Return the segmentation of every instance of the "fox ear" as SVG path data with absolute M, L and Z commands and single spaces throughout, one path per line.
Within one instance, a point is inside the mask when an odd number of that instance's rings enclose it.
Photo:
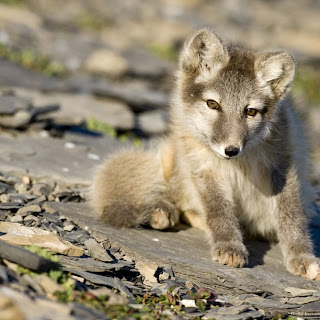
M 201 78 L 212 77 L 218 71 L 228 63 L 229 58 L 226 46 L 222 42 L 213 32 L 207 29 L 202 29 L 195 34 L 190 40 L 186 42 L 182 51 L 180 58 L 180 68 L 186 73 L 192 75 L 196 77 L 201 75 Z
M 287 92 L 293 80 L 295 71 L 295 65 L 294 61 L 292 57 L 289 53 L 285 52 L 279 52 L 275 53 L 269 53 L 265 54 L 258 58 L 255 64 L 256 75 L 259 82 L 261 86 L 265 86 L 270 85 L 273 92 L 277 97 L 279 99 L 283 97 Z

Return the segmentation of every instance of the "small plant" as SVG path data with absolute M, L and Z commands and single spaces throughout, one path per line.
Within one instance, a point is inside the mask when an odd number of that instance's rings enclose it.
M 42 55 L 38 54 L 31 50 L 25 49 L 27 50 L 19 50 L 11 48 L 8 46 L 0 43 L 0 57 L 4 58 L 15 63 L 19 64 L 28 69 L 37 71 L 41 72 L 47 76 L 54 77 L 62 77 L 66 75 L 66 70 L 62 63 L 51 59 L 48 55 Z
M 24 1 L 25 0 L 0 0 L 0 4 L 3 4 L 13 6 L 23 6 L 25 4 Z
M 177 49 L 172 45 L 166 44 L 153 43 L 149 45 L 149 49 L 152 53 L 161 58 L 164 59 L 175 62 L 179 59 L 178 58 L 179 53 Z
M 313 104 L 320 104 L 320 71 L 315 70 L 310 68 L 303 68 L 299 70 L 298 70 L 296 74 L 293 86 L 293 93 L 299 95 L 301 95 L 307 98 L 308 102 L 312 103 Z
M 141 141 L 138 137 L 137 139 L 136 135 L 132 132 L 123 133 L 119 135 L 118 136 L 118 132 L 112 127 L 108 124 L 100 121 L 95 118 L 94 116 L 90 116 L 86 123 L 86 126 L 88 130 L 104 133 L 113 138 L 118 138 L 119 141 L 123 142 L 132 141 L 136 147 L 141 146 Z
M 108 24 L 105 19 L 102 19 L 102 18 L 92 14 L 88 12 L 86 12 L 79 15 L 75 18 L 75 24 L 80 28 L 86 30 L 95 31 L 99 31 L 105 28 Z

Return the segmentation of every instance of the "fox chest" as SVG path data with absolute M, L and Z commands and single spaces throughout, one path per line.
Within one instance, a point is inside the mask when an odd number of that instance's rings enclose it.
M 217 180 L 220 181 L 221 186 L 225 193 L 228 193 L 234 205 L 236 214 L 242 226 L 248 234 L 257 235 L 261 235 L 265 237 L 272 238 L 277 228 L 277 214 L 278 210 L 277 197 L 272 193 L 271 180 L 267 173 L 260 168 L 253 165 L 252 167 L 239 169 L 237 168 L 230 168 L 224 172 L 220 171 L 217 175 Z

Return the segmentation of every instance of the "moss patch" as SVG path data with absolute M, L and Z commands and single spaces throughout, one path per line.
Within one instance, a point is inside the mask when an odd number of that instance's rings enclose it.
M 28 69 L 37 71 L 41 72 L 47 76 L 54 77 L 62 77 L 66 75 L 66 70 L 63 64 L 50 58 L 49 56 L 45 55 L 41 55 L 31 50 L 19 50 L 11 48 L 3 44 L 0 44 L 0 57 L 19 64 Z

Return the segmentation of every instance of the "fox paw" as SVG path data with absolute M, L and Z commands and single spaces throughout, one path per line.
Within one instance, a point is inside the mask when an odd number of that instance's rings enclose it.
M 242 243 L 232 242 L 218 242 L 216 243 L 215 243 L 212 249 L 212 256 L 213 260 L 225 265 L 227 265 L 233 267 L 244 267 L 244 265 L 248 264 L 248 252 L 245 247 Z
M 179 217 L 174 208 L 157 208 L 153 210 L 151 214 L 150 225 L 153 229 L 163 230 L 164 229 L 170 228 L 177 224 L 178 220 Z
M 296 257 L 288 260 L 287 265 L 287 270 L 292 273 L 292 274 L 301 276 L 305 278 L 313 280 L 320 281 L 320 260 L 318 259 L 314 256 L 310 254 L 303 254 L 301 255 Z

